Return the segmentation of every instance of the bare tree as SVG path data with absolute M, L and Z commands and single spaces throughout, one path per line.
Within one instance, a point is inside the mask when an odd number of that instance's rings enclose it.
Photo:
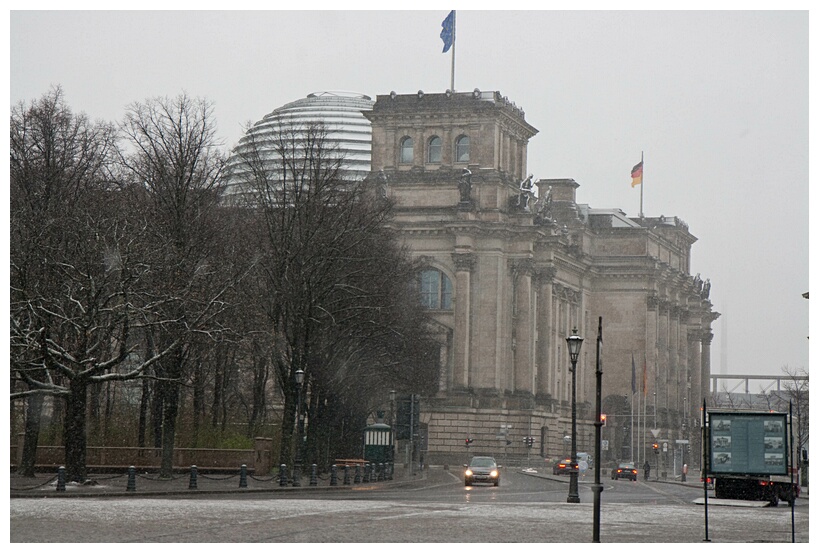
M 181 386 L 189 376 L 190 362 L 199 355 L 194 349 L 202 346 L 202 341 L 222 331 L 218 315 L 225 307 L 224 294 L 237 280 L 241 269 L 226 267 L 213 255 L 221 234 L 218 213 L 223 156 L 218 148 L 210 103 L 182 94 L 175 98 L 156 98 L 130 105 L 121 128 L 129 146 L 129 153 L 121 158 L 130 182 L 135 205 L 142 205 L 150 234 L 148 241 L 152 254 L 151 293 L 156 300 L 155 309 L 147 318 L 154 323 L 151 339 L 156 349 L 172 352 L 156 364 L 153 395 L 155 427 L 161 428 L 162 461 L 160 475 L 168 478 L 171 473 Z
M 264 144 L 249 135 L 236 152 L 243 162 L 236 174 L 228 175 L 231 183 L 249 197 L 248 214 L 255 213 L 264 232 L 259 232 L 263 291 L 260 296 L 272 334 L 274 371 L 285 400 L 279 462 L 288 464 L 292 458 L 293 426 L 288 421 L 303 420 L 305 410 L 309 410 L 308 454 L 313 462 L 318 461 L 318 443 L 325 442 L 320 434 L 338 422 L 322 415 L 322 410 L 336 418 L 343 409 L 356 412 L 360 422 L 371 402 L 361 399 L 378 391 L 384 397 L 396 375 L 418 374 L 417 366 L 410 367 L 409 358 L 419 350 L 408 345 L 425 343 L 424 332 L 425 317 L 410 286 L 415 270 L 387 228 L 392 208 L 390 203 L 373 192 L 365 182 L 345 180 L 342 175 L 343 162 L 321 123 L 296 126 L 283 123 Z M 301 405 L 296 405 L 297 393 L 295 376 L 297 369 L 306 373 Z M 432 381 L 427 373 L 417 380 Z
M 785 392 L 784 396 L 791 405 L 793 410 L 794 421 L 794 426 L 796 430 L 796 454 L 801 456 L 801 452 L 806 449 L 809 441 L 809 386 L 808 371 L 803 368 L 792 368 L 786 365 L 781 370 L 789 379 L 784 383 Z
M 11 365 L 15 374 L 28 389 L 12 389 L 11 399 L 47 394 L 65 399 L 63 440 L 68 478 L 81 481 L 85 479 L 87 391 L 93 383 L 137 378 L 166 352 L 136 362 L 131 358 L 136 342 L 134 335 L 142 326 L 143 299 L 138 291 L 144 272 L 137 240 L 143 227 L 128 217 L 128 210 L 114 184 L 112 164 L 116 146 L 114 127 L 104 123 L 91 123 L 84 114 L 73 114 L 64 102 L 59 87 L 27 107 L 20 105 L 11 111 Z M 24 470 L 32 470 L 36 448 L 36 409 L 28 409 Z

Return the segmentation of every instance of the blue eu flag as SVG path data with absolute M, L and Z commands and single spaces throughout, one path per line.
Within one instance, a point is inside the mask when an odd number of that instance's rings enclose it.
M 443 53 L 445 53 L 453 46 L 455 35 L 455 10 L 452 10 L 442 22 L 442 30 L 440 36 L 444 43 L 443 49 Z

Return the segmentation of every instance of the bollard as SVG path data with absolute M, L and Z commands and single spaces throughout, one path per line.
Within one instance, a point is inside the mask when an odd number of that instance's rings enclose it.
M 337 486 L 337 467 L 335 464 L 331 466 L 330 486 Z
M 128 478 L 126 487 L 126 491 L 136 491 L 135 476 L 135 467 L 131 465 L 128 469 Z
M 285 464 L 281 464 L 280 467 L 280 487 L 285 487 L 287 484 L 287 467 Z
M 197 469 L 196 465 L 191 465 L 190 473 L 189 488 L 190 489 L 192 490 L 197 489 Z
M 369 462 L 364 464 L 363 472 L 363 476 L 362 480 L 365 484 L 370 482 L 370 466 Z
M 292 482 L 293 487 L 301 487 L 301 466 L 297 464 L 298 465 L 294 465 L 293 480 L 293 484 Z
M 239 487 L 242 488 L 246 488 L 247 486 L 247 468 L 245 464 L 243 464 L 240 468 L 240 472 Z
M 311 469 L 311 473 L 310 477 L 309 486 L 317 486 L 317 466 L 316 464 L 312 464 Z
M 392 462 L 388 463 L 388 479 L 393 481 L 394 477 L 394 464 L 395 463 Z
M 66 490 L 65 483 L 65 467 L 61 465 L 58 469 L 58 475 L 57 480 L 56 491 L 60 492 L 64 492 Z
M 377 481 L 377 465 L 376 463 L 372 463 L 370 468 L 371 472 L 371 477 L 370 481 L 373 482 Z
M 361 472 L 361 467 L 360 463 L 355 465 L 355 470 L 354 483 L 356 484 L 361 483 L 362 479 Z
M 378 481 L 382 481 L 386 480 L 385 475 L 384 463 L 379 463 L 379 468 Z
M 351 480 L 350 469 L 349 465 L 344 465 L 344 469 L 343 484 L 346 486 L 351 484 Z

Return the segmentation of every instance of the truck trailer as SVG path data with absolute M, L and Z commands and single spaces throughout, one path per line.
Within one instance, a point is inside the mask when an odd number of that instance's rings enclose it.
M 780 500 L 787 501 L 792 506 L 800 493 L 797 471 L 793 463 L 798 457 L 793 454 L 791 419 L 789 413 L 766 411 L 707 409 L 703 431 L 707 447 L 704 452 L 708 475 L 713 478 L 715 498 L 722 499 L 759 500 L 770 502 L 770 506 L 777 506 Z

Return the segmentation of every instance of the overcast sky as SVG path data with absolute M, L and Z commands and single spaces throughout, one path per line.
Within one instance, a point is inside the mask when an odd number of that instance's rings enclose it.
M 457 9 L 455 90 L 498 90 L 525 111 L 527 121 L 540 131 L 528 144 L 529 171 L 536 178 L 571 178 L 579 183 L 578 201 L 594 208 L 621 208 L 629 217 L 639 214 L 640 189 L 630 187 L 630 169 L 645 155 L 643 202 L 645 216 L 678 216 L 698 239 L 692 248 L 691 273 L 712 281 L 711 300 L 722 317 L 713 324 L 712 373 L 779 374 L 783 366 L 808 369 L 809 301 L 801 296 L 809 290 L 808 113 L 808 11 L 476 11 Z M 120 120 L 130 102 L 185 93 L 212 101 L 219 132 L 227 149 L 238 141 L 245 126 L 286 103 L 321 90 L 355 91 L 372 96 L 389 93 L 442 92 L 450 87 L 451 54 L 442 52 L 441 23 L 450 9 L 477 5 L 460 1 L 424 11 L 116 11 L 10 11 L 10 105 L 40 98 L 53 84 L 62 86 L 67 104 L 95 119 Z

